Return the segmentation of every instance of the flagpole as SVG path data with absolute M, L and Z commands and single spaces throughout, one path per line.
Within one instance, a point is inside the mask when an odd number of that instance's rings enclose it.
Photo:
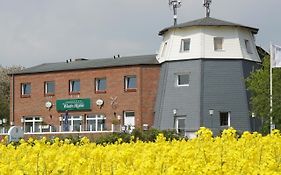
M 273 127 L 273 119 L 272 114 L 273 108 L 272 110 L 273 106 L 272 95 L 273 95 L 272 82 L 272 73 L 273 75 L 272 66 L 273 50 L 273 46 L 271 42 L 270 43 L 270 133 L 272 133 Z

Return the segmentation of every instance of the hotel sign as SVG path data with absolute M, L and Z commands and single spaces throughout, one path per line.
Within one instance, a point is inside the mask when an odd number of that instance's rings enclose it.
M 56 103 L 56 107 L 57 111 L 67 111 L 65 110 L 72 111 L 80 111 L 91 110 L 91 102 L 90 98 L 85 98 L 87 99 L 65 99 L 57 100 Z

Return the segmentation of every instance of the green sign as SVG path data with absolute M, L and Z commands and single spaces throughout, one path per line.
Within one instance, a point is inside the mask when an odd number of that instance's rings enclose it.
M 91 100 L 88 98 L 84 99 L 67 99 L 57 100 L 56 103 L 56 107 L 57 111 L 67 111 L 65 110 L 72 111 L 80 111 L 91 110 Z

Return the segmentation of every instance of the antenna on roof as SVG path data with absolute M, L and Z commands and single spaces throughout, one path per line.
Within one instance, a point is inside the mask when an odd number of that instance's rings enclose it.
M 169 5 L 173 8 L 174 18 L 174 26 L 177 25 L 177 8 L 181 7 L 181 0 L 169 0 Z
M 213 0 L 203 0 L 204 5 L 203 3 L 203 5 L 206 9 L 206 17 L 210 17 L 210 5 L 212 1 Z

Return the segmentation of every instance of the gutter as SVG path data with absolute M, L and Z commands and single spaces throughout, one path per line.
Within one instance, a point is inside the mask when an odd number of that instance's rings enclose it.
M 14 96 L 14 86 L 15 82 L 14 78 L 14 74 L 12 74 L 12 120 L 10 122 L 11 125 L 14 125 L 14 103 L 15 105 L 14 101 L 15 97 Z

